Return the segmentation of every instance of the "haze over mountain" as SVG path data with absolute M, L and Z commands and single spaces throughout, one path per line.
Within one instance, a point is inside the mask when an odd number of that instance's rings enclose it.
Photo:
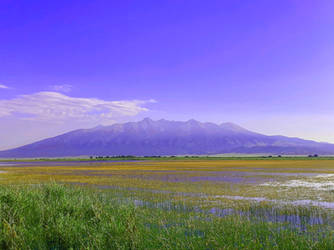
M 202 154 L 245 153 L 249 154 L 256 153 L 285 154 L 334 154 L 334 144 L 322 143 L 306 140 L 281 136 L 268 136 L 250 131 L 232 123 L 224 123 L 219 125 L 212 123 L 205 123 L 194 120 L 190 120 L 185 122 L 161 120 L 156 121 L 147 118 L 138 122 L 130 122 L 122 124 L 116 124 L 109 126 L 100 126 L 90 129 L 81 129 L 77 130 L 10 150 L 0 151 L 0 157 L 58 157 L 71 156 L 94 155 L 112 156 L 113 155 L 169 155 Z

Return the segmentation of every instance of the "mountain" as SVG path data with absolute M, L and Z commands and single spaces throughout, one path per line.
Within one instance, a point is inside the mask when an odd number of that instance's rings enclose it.
M 232 123 L 224 123 L 219 125 L 212 123 L 204 123 L 194 120 L 190 120 L 185 122 L 161 120 L 156 121 L 147 118 L 138 122 L 130 122 L 122 124 L 116 124 L 109 126 L 100 126 L 90 129 L 81 129 L 10 150 L 0 151 L 0 157 L 56 157 L 90 155 L 140 155 L 169 155 L 202 154 L 243 153 L 297 154 L 334 154 L 334 144 L 320 143 L 312 141 L 286 137 L 282 136 L 268 136 L 250 131 Z

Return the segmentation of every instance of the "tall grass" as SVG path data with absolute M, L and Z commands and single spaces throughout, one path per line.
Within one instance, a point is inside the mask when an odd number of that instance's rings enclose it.
M 46 184 L 48 185 L 0 186 L 0 249 L 7 249 L 223 249 L 234 249 L 238 248 L 253 249 L 334 249 L 333 232 L 328 230 L 324 231 L 310 226 L 308 230 L 288 227 L 283 223 L 276 223 L 253 220 L 248 217 L 234 215 L 222 217 L 192 211 L 172 210 L 143 206 L 135 206 L 133 202 L 120 199 L 115 193 L 81 187 L 77 187 L 54 184 Z

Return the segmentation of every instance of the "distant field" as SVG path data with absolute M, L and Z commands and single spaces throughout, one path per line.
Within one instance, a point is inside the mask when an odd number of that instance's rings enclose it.
M 100 247 L 154 249 L 159 247 L 173 249 L 194 248 L 238 248 L 261 249 L 266 248 L 293 249 L 333 249 L 334 215 L 334 158 L 236 158 L 176 157 L 144 160 L 142 158 L 123 161 L 63 161 L 51 161 L 1 162 L 0 167 L 0 201 L 7 201 L 0 209 L 3 230 L 0 239 L 11 247 L 7 233 L 15 234 L 24 246 L 32 236 L 24 230 L 36 230 L 42 246 L 85 248 L 95 244 Z M 48 212 L 53 216 L 56 224 L 51 226 L 49 221 L 37 220 L 34 215 Z M 32 224 L 22 224 L 21 216 L 31 216 Z M 45 222 L 53 233 L 48 234 L 41 229 L 46 227 Z M 20 202 L 26 202 L 26 209 L 20 209 Z M 84 235 L 92 235 L 89 239 L 77 239 Z M 51 243 L 44 242 L 47 236 L 52 238 Z M 109 242 L 107 237 L 116 238 L 114 243 Z M 92 213 L 88 217 L 80 214 Z M 14 201 L 8 203 L 6 197 Z M 92 220 L 97 222 L 89 224 Z
M 104 156 L 98 157 L 73 157 L 51 158 L 7 158 L 0 158 L 0 162 L 7 162 L 11 161 L 18 162 L 27 162 L 25 161 L 34 162 L 41 162 L 48 161 L 52 162 L 81 161 L 132 161 L 138 160 L 153 161 L 151 160 L 160 161 L 185 161 L 208 160 L 212 161 L 227 160 L 334 160 L 334 156 L 320 156 L 316 157 L 304 156 L 296 155 L 298 156 L 291 155 L 287 156 L 269 155 L 236 155 L 230 154 L 232 155 L 212 156 L 149 156 L 145 157 L 141 156 L 136 156 L 112 157 L 108 157 Z

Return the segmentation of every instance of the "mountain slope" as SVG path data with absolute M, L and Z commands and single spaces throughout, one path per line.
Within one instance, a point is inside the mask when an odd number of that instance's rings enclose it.
M 101 126 L 91 129 L 85 129 L 77 130 L 58 136 L 17 148 L 0 152 L 0 157 L 55 157 L 89 155 L 168 155 L 191 154 L 210 154 L 233 153 L 261 153 L 284 154 L 334 154 L 334 145 L 295 138 L 290 138 L 282 136 L 268 136 L 252 132 L 232 123 L 224 123 L 220 125 L 212 123 L 204 123 L 193 120 L 183 122 L 162 120 L 154 121 L 146 117 L 145 119 L 139 122 L 132 122 L 121 124 L 116 124 L 109 126 Z

